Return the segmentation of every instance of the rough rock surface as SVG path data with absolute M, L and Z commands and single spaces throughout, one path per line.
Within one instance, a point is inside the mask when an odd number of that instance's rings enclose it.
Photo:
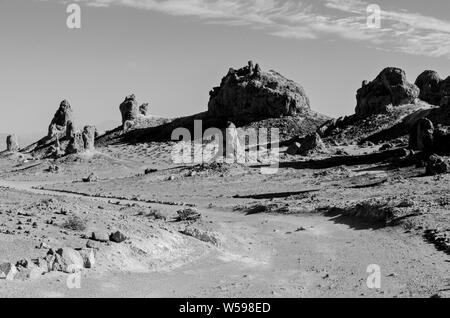
M 52 137 L 60 133 L 65 133 L 67 125 L 69 121 L 73 123 L 73 110 L 71 106 L 67 100 L 63 100 L 60 104 L 59 108 L 55 114 L 49 126 L 48 135 L 48 137 Z
M 445 107 L 450 107 L 450 76 L 445 79 L 445 80 L 441 82 L 440 89 L 440 95 L 441 99 L 440 102 L 440 106 Z
M 305 137 L 301 142 L 301 146 L 298 152 L 299 155 L 306 156 L 315 152 L 324 152 L 326 151 L 326 147 L 319 135 L 316 132 Z
M 84 142 L 82 133 L 76 132 L 78 133 L 75 133 L 73 138 L 70 140 L 68 145 L 66 149 L 66 154 L 72 154 L 79 153 L 84 151 Z
M 95 140 L 96 128 L 93 126 L 85 126 L 83 130 L 82 134 L 84 149 L 87 150 L 94 150 L 95 148 Z
M 137 119 L 139 114 L 139 107 L 134 94 L 127 96 L 123 102 L 121 104 L 119 108 L 122 116 L 122 125 L 124 125 L 126 121 L 133 121 Z
M 299 152 L 301 148 L 301 144 L 297 142 L 294 142 L 294 143 L 290 145 L 286 151 L 287 154 L 292 155 L 297 155 Z
M 76 132 L 76 129 L 73 122 L 70 119 L 67 123 L 66 128 L 66 138 L 70 140 L 72 138 L 73 138 Z
M 309 99 L 304 90 L 300 85 L 286 78 L 274 71 L 262 72 L 258 64 L 255 67 L 250 60 L 249 65 L 238 70 L 230 69 L 228 73 L 223 79 L 219 87 L 215 87 L 210 93 L 210 98 L 208 106 L 208 111 L 211 116 L 220 116 L 230 118 L 241 116 L 246 116 L 250 118 L 259 118 L 278 117 L 294 115 L 310 109 Z
M 13 134 L 14 135 L 8 135 L 6 139 L 7 151 L 13 152 L 17 152 L 19 149 L 19 145 L 17 136 Z
M 409 141 L 409 147 L 414 150 L 423 151 L 429 153 L 433 152 L 434 128 L 434 124 L 428 119 L 424 118 L 419 120 L 415 126 L 411 129 Z
M 149 107 L 149 103 L 146 103 L 142 104 L 139 108 L 139 112 L 142 116 L 146 116 L 148 115 Z
M 415 85 L 408 82 L 404 71 L 398 68 L 389 67 L 383 70 L 373 81 L 368 83 L 365 81 L 362 86 L 357 92 L 357 104 L 355 112 L 358 117 L 365 117 L 372 114 L 381 113 L 385 111 L 388 105 L 396 106 L 413 103 L 419 96 L 419 88 Z
M 429 175 L 433 175 L 449 173 L 450 171 L 450 165 L 449 161 L 441 157 L 436 155 L 432 155 L 427 161 L 426 166 L 426 174 Z
M 437 72 L 429 70 L 426 70 L 417 77 L 415 84 L 420 90 L 419 98 L 424 101 L 430 104 L 435 105 L 440 105 L 441 101 L 441 95 L 440 90 L 442 81 L 443 81 Z

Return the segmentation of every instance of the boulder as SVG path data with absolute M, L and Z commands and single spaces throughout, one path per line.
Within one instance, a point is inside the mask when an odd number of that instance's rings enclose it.
M 146 103 L 142 104 L 139 108 L 139 113 L 143 116 L 147 116 L 148 114 L 149 107 L 149 103 Z
M 14 280 L 15 276 L 17 273 L 17 269 L 15 265 L 11 263 L 2 263 L 4 264 L 0 264 L 0 279 L 13 280 Z
M 79 252 L 83 260 L 84 264 L 83 263 L 84 268 L 92 268 L 94 267 L 96 262 L 95 258 L 95 254 L 93 249 L 91 248 L 87 249 L 81 249 Z
M 304 138 L 301 142 L 301 145 L 298 154 L 303 156 L 307 156 L 313 153 L 323 152 L 327 152 L 326 147 L 319 135 L 316 133 L 312 133 Z
M 19 151 L 19 145 L 17 136 L 14 134 L 7 136 L 6 140 L 7 150 L 8 151 L 12 152 L 16 152 Z
M 372 82 L 366 83 L 357 91 L 357 104 L 355 112 L 358 117 L 366 117 L 372 114 L 377 114 L 386 111 L 388 105 L 396 106 L 413 103 L 419 96 L 419 88 L 415 85 L 408 82 L 404 71 L 398 68 L 389 67 L 383 70 Z
M 210 99 L 208 105 L 208 112 L 209 116 L 245 119 L 249 120 L 257 118 L 267 118 L 294 115 L 310 109 L 310 102 L 303 88 L 298 84 L 284 77 L 280 74 L 274 71 L 263 72 L 258 65 L 253 67 L 253 62 L 249 61 L 249 65 L 238 70 L 230 69 L 227 75 L 223 78 L 219 87 L 215 87 L 210 93 Z
M 110 234 L 110 238 L 109 236 L 110 241 L 117 243 L 121 243 L 127 239 L 127 238 L 124 234 L 119 231 L 117 231 L 115 232 Z
M 449 161 L 441 157 L 436 155 L 433 155 L 427 160 L 426 165 L 426 175 L 431 175 L 429 176 L 440 174 L 445 174 L 450 172 L 450 165 Z
M 413 150 L 417 150 L 429 153 L 431 154 L 433 152 L 434 130 L 434 126 L 432 122 L 428 119 L 422 118 L 413 126 L 410 132 L 409 147 Z
M 74 273 L 79 271 L 84 268 L 84 261 L 80 253 L 72 248 L 66 247 L 58 249 L 55 253 L 52 249 L 48 253 L 48 255 L 53 255 L 55 256 L 52 268 L 53 271 L 61 271 L 67 273 Z
M 121 103 L 119 108 L 121 113 L 122 119 L 122 125 L 124 125 L 126 121 L 133 121 L 137 119 L 139 114 L 139 107 L 134 94 L 127 96 L 123 102 Z
M 88 177 L 82 179 L 83 182 L 88 183 L 92 182 L 96 182 L 98 181 L 98 177 L 95 173 L 91 173 Z
M 417 77 L 415 84 L 420 90 L 419 98 L 424 101 L 430 104 L 435 105 L 440 105 L 441 99 L 441 95 L 440 91 L 442 80 L 436 71 L 426 70 Z
M 94 241 L 101 242 L 108 242 L 109 240 L 109 236 L 106 232 L 102 231 L 95 231 L 97 232 L 92 232 L 90 239 Z
M 83 144 L 84 150 L 89 150 L 91 151 L 95 149 L 95 138 L 96 128 L 93 126 L 85 126 L 82 133 Z
M 49 126 L 48 133 L 48 137 L 52 137 L 58 134 L 66 132 L 66 128 L 69 121 L 73 123 L 73 111 L 71 107 L 71 106 L 67 100 L 63 100 L 60 104 L 59 108 L 55 114 Z
M 295 142 L 289 146 L 286 152 L 287 154 L 292 155 L 296 155 L 300 152 L 301 146 L 301 144 L 297 142 Z

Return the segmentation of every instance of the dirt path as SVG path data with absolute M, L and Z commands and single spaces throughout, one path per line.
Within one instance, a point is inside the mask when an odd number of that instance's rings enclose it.
M 450 282 L 449 257 L 426 243 L 419 237 L 407 234 L 393 228 L 375 230 L 365 226 L 348 225 L 340 219 L 335 219 L 319 215 L 302 215 L 294 216 L 261 214 L 245 215 L 237 212 L 205 210 L 201 214 L 219 227 L 221 240 L 220 248 L 205 246 L 206 253 L 199 259 L 171 271 L 161 271 L 142 274 L 118 272 L 109 272 L 105 274 L 90 272 L 83 273 L 81 289 L 68 289 L 66 285 L 66 275 L 52 273 L 40 280 L 23 283 L 25 287 L 7 285 L 12 294 L 18 293 L 22 296 L 59 297 L 179 297 L 325 297 L 407 297 L 414 296 L 427 297 L 448 287 Z M 378 265 L 381 271 L 381 289 L 370 289 L 367 285 L 367 267 L 372 264 Z M 37 184 L 1 182 L 0 185 L 41 194 L 55 194 L 51 191 L 31 189 Z M 73 194 L 57 193 L 73 197 Z M 106 200 L 92 197 L 93 200 Z

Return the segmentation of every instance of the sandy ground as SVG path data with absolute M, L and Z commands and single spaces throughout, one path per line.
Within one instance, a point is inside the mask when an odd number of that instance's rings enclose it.
M 259 167 L 232 165 L 206 166 L 181 166 L 170 163 L 170 144 L 142 144 L 137 148 L 127 145 L 116 145 L 100 148 L 98 154 L 54 162 L 29 162 L 21 164 L 11 157 L 1 159 L 0 204 L 0 261 L 14 262 L 23 258 L 43 256 L 44 250 L 36 248 L 43 241 L 54 247 L 82 247 L 87 243 L 86 235 L 93 231 L 122 231 L 131 238 L 124 244 L 99 244 L 96 268 L 83 271 L 81 278 L 81 288 L 69 289 L 67 285 L 68 274 L 53 272 L 34 280 L 16 281 L 0 281 L 0 297 L 318 297 L 427 297 L 450 288 L 450 255 L 424 239 L 424 231 L 430 228 L 448 232 L 450 197 L 448 193 L 449 176 L 435 177 L 422 177 L 422 170 L 409 167 L 395 169 L 382 165 L 344 166 L 316 169 L 298 163 L 301 158 L 283 156 L 279 172 L 273 175 L 262 175 Z M 375 214 L 389 210 L 393 215 L 388 226 L 377 219 L 365 218 L 352 212 L 362 202 L 368 202 L 367 209 Z M 201 220 L 192 224 L 173 220 L 177 211 L 187 207 L 183 204 L 195 205 L 202 216 Z M 61 225 L 72 213 L 86 219 L 87 228 L 81 232 L 64 229 Z M 367 286 L 368 268 L 373 263 L 381 269 L 381 289 L 371 289 Z M 187 227 L 194 227 L 216 238 L 218 243 L 214 244 L 179 233 Z M 157 211 L 166 216 L 167 220 L 156 220 L 145 215 L 149 211 Z M 91 172 L 95 172 L 101 180 L 90 183 L 80 181 Z M 49 164 L 57 164 L 60 168 L 57 173 L 45 171 Z M 144 168 L 154 168 L 159 171 L 145 175 Z M 355 149 L 346 151 L 369 152 L 374 149 Z M 69 213 L 60 215 L 61 208 Z

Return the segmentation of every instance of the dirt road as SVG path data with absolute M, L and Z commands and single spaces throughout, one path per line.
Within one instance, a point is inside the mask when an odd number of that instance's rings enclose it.
M 56 297 L 238 297 L 407 297 L 415 296 L 428 297 L 437 292 L 448 288 L 450 283 L 449 258 L 419 237 L 406 233 L 397 228 L 373 229 L 362 223 L 357 224 L 338 217 L 332 218 L 320 215 L 275 215 L 261 214 L 247 215 L 237 212 L 208 210 L 200 211 L 208 221 L 215 225 L 219 236 L 220 244 L 217 248 L 205 243 L 205 251 L 201 257 L 178 268 L 146 273 L 109 272 L 101 274 L 94 272 L 84 272 L 81 278 L 81 289 L 69 289 L 66 284 L 67 274 L 51 273 L 36 281 L 6 283 L 1 294 L 11 296 Z M 381 289 L 371 289 L 367 286 L 368 268 L 371 264 L 379 266 L 381 277 Z M 8 186 L 30 191 L 30 185 L 23 184 L 19 186 L 9 183 Z M 40 194 L 43 190 L 32 190 Z

